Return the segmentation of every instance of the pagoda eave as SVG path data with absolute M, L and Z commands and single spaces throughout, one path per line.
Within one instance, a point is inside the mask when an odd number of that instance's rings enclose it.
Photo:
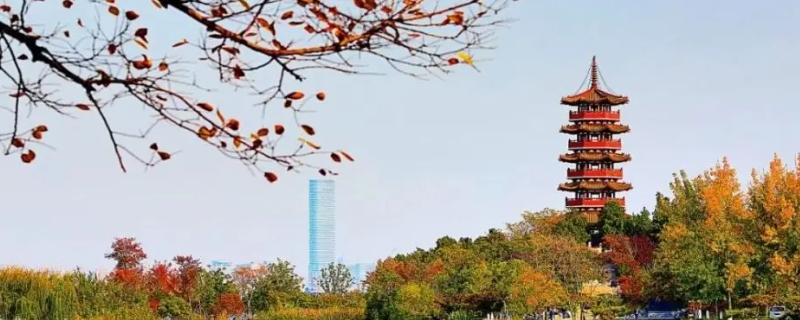
M 626 191 L 633 189 L 632 185 L 624 182 L 606 181 L 582 181 L 580 182 L 572 182 L 559 184 L 558 189 L 560 191 L 576 192 L 574 191 L 583 192 L 611 191 L 615 192 Z
M 581 124 L 565 125 L 560 128 L 560 132 L 568 134 L 591 133 L 606 133 L 619 134 L 626 133 L 630 132 L 630 127 L 626 125 L 614 124 L 590 124 L 585 123 Z
M 626 162 L 631 160 L 631 155 L 623 153 L 605 152 L 585 152 L 583 153 L 575 153 L 565 154 L 559 155 L 559 161 L 567 163 L 588 162 L 606 162 L 619 163 Z

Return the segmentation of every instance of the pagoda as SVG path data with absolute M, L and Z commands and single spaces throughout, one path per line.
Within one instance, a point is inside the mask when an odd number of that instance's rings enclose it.
M 598 223 L 600 210 L 611 200 L 625 207 L 625 198 L 616 196 L 618 192 L 632 190 L 632 185 L 622 181 L 623 170 L 614 166 L 618 163 L 631 161 L 630 155 L 621 153 L 622 143 L 615 135 L 630 132 L 630 127 L 620 124 L 620 112 L 613 107 L 629 103 L 628 97 L 610 93 L 600 87 L 598 81 L 600 76 L 595 57 L 593 57 L 589 72 L 590 80 L 588 87 L 581 92 L 561 99 L 561 104 L 578 108 L 569 112 L 569 125 L 561 126 L 560 133 L 574 135 L 574 139 L 568 140 L 568 149 L 570 153 L 559 155 L 559 161 L 574 164 L 574 167 L 567 169 L 568 182 L 559 184 L 558 190 L 573 193 L 565 200 L 567 209 L 576 210 L 584 213 L 590 223 Z

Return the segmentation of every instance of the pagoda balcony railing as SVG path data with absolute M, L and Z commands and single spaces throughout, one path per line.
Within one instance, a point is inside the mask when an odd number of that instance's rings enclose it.
M 620 121 L 620 113 L 617 109 L 617 111 L 569 111 L 569 120 L 572 121 Z
M 604 206 L 608 202 L 612 201 L 617 203 L 621 206 L 625 207 L 625 197 L 621 198 L 566 198 L 565 201 L 567 207 L 580 208 L 600 208 Z
M 582 149 L 610 149 L 617 150 L 622 148 L 622 144 L 621 140 L 608 140 L 594 141 L 586 140 L 582 141 L 574 140 L 569 140 L 568 145 L 569 150 Z
M 623 169 L 567 169 L 567 177 L 571 179 L 582 178 L 599 178 L 597 179 L 606 178 L 617 178 L 621 179 L 623 176 Z

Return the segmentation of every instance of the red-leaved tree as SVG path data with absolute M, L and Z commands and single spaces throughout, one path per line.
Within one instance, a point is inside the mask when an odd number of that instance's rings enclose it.
M 626 301 L 633 304 L 639 304 L 645 302 L 646 299 L 644 289 L 645 284 L 644 273 L 644 269 L 648 267 L 652 264 L 655 244 L 649 237 L 641 236 L 607 235 L 604 238 L 605 245 L 610 249 L 604 254 L 607 261 L 615 266 L 619 272 L 619 282 L 621 294 Z
M 147 256 L 141 245 L 135 238 L 129 237 L 117 238 L 112 242 L 111 248 L 111 252 L 106 254 L 105 258 L 117 261 L 113 272 L 108 276 L 114 280 L 124 284 L 137 286 L 142 284 L 143 278 L 143 269 L 142 262 Z
M 508 0 L 257 0 L 164 0 L 119 2 L 114 0 L 82 1 L 41 1 L 9 0 L 0 5 L 0 77 L 7 96 L 0 142 L 6 154 L 17 154 L 25 164 L 33 162 L 48 134 L 70 134 L 57 131 L 47 114 L 95 120 L 102 129 L 122 171 L 131 159 L 148 167 L 173 158 L 180 146 L 161 138 L 180 132 L 261 173 L 270 182 L 277 181 L 276 166 L 292 172 L 309 166 L 323 175 L 334 174 L 324 166 L 301 158 L 318 154 L 334 162 L 354 159 L 339 148 L 324 148 L 315 142 L 318 131 L 301 117 L 312 105 L 327 99 L 321 88 L 307 87 L 300 82 L 310 76 L 324 76 L 325 72 L 352 74 L 377 71 L 365 66 L 381 61 L 385 66 L 411 76 L 448 73 L 452 68 L 472 64 L 475 50 L 488 48 L 485 41 L 502 21 L 497 15 Z M 262 118 L 237 118 L 243 106 L 254 104 L 262 109 Z M 275 122 L 276 117 L 263 117 L 266 111 L 285 114 L 285 122 Z M 155 130 L 164 124 L 173 130 Z

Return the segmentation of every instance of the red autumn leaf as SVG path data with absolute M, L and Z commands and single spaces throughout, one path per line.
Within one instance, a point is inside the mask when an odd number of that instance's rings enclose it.
M 301 127 L 304 132 L 310 136 L 316 135 L 315 134 L 315 130 L 311 126 L 303 124 Z
M 239 130 L 240 126 L 240 122 L 238 120 L 234 119 L 229 119 L 225 126 L 226 127 L 234 131 Z
M 269 129 L 267 128 L 260 128 L 256 133 L 257 136 L 262 137 L 267 136 L 269 133 Z
M 18 138 L 13 138 L 11 142 L 11 145 L 17 148 L 23 148 L 25 144 L 24 141 Z
M 341 162 L 341 158 L 338 154 L 334 153 L 331 153 L 330 156 L 333 161 L 338 163 Z
M 86 104 L 76 104 L 75 107 L 81 110 L 85 111 L 89 111 L 90 109 L 90 107 Z
M 205 111 L 210 112 L 214 110 L 214 108 L 211 104 L 204 102 L 200 102 L 202 103 L 198 103 L 197 106 L 198 107 Z
M 158 147 L 157 143 L 152 143 L 151 145 L 150 143 L 149 149 L 153 150 L 154 151 L 158 151 L 159 148 Z
M 270 183 L 273 183 L 277 181 L 278 180 L 278 176 L 275 174 L 271 172 L 266 172 L 265 171 L 264 176 Z
M 26 153 L 21 154 L 21 161 L 24 163 L 30 163 L 36 158 L 36 154 L 33 150 L 29 149 L 28 149 Z
M 131 10 L 125 12 L 125 15 L 127 19 L 132 21 L 137 19 L 139 16 L 140 15 L 136 12 Z
M 158 151 L 157 153 L 160 159 L 163 161 L 169 160 L 171 157 L 171 155 L 169 153 L 161 151 Z
M 274 126 L 274 130 L 276 134 L 281 135 L 285 132 L 285 129 L 283 125 L 277 124 Z
M 286 97 L 287 99 L 296 100 L 302 99 L 305 96 L 303 92 L 299 91 L 289 93 Z
M 321 101 L 325 100 L 326 96 L 327 95 L 323 92 L 319 92 L 316 94 L 316 98 L 320 101 Z

